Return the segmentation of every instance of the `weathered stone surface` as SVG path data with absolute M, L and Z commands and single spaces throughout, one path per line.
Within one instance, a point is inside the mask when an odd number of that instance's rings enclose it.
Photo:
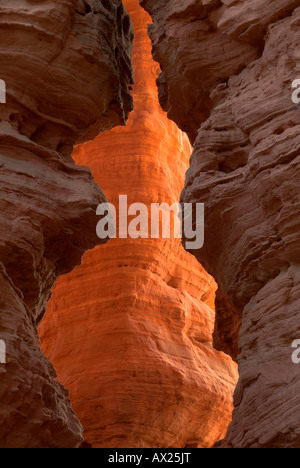
M 87 253 L 82 266 L 58 281 L 40 330 L 42 348 L 56 367 L 60 379 L 70 391 L 70 397 L 76 412 L 84 427 L 86 444 L 93 447 L 180 447 L 191 446 L 208 447 L 224 436 L 231 417 L 233 389 L 237 378 L 236 366 L 228 356 L 213 349 L 212 336 L 214 325 L 214 303 L 215 283 L 192 256 L 185 252 L 179 239 L 112 239 L 107 245 Z M 78 164 L 88 165 L 112 204 L 117 206 L 119 194 L 128 194 L 128 204 L 139 202 L 147 204 L 178 201 L 191 150 L 188 140 L 160 109 L 155 81 L 160 69 L 153 61 L 146 26 L 150 19 L 138 4 L 138 0 L 126 0 L 125 4 L 133 20 L 136 37 L 133 56 L 136 84 L 134 88 L 135 111 L 130 116 L 127 127 L 107 132 L 92 142 L 77 147 L 74 156 Z
M 161 63 L 163 73 L 159 81 L 162 105 L 180 126 L 189 130 L 193 140 L 197 133 L 190 165 L 181 199 L 185 202 L 204 202 L 206 206 L 206 227 L 204 248 L 196 253 L 197 258 L 215 279 L 238 315 L 244 314 L 240 335 L 240 354 L 238 358 L 240 378 L 236 392 L 233 419 L 223 446 L 236 447 L 300 447 L 300 421 L 299 370 L 291 360 L 291 342 L 300 336 L 299 306 L 300 246 L 298 235 L 300 225 L 299 210 L 299 192 L 300 111 L 291 101 L 291 83 L 300 76 L 300 14 L 299 1 L 269 1 L 265 0 L 245 1 L 163 1 L 141 0 L 142 5 L 152 14 L 154 26 L 150 27 L 155 59 Z
M 129 91 L 132 75 L 130 64 L 132 32 L 129 19 L 120 0 L 103 2 L 96 0 L 83 1 L 79 0 L 51 1 L 0 0 L 0 78 L 7 83 L 7 103 L 0 105 L 0 189 L 1 193 L 0 228 L 0 338 L 7 343 L 7 364 L 0 364 L 0 444 L 1 448 L 56 447 L 76 447 L 82 442 L 82 429 L 72 410 L 66 390 L 55 379 L 54 369 L 41 352 L 38 341 L 37 328 L 44 313 L 51 289 L 56 279 L 80 264 L 83 253 L 99 243 L 95 230 L 97 220 L 95 212 L 97 205 L 106 198 L 94 181 L 89 169 L 76 166 L 70 155 L 75 141 L 90 138 L 101 131 L 124 122 L 132 106 Z
M 236 361 L 238 354 L 239 354 L 238 337 L 241 324 L 241 315 L 232 306 L 229 302 L 226 294 L 219 288 L 216 292 L 215 307 L 216 318 L 215 319 L 215 326 L 213 336 L 213 345 L 215 349 L 222 351 L 232 357 Z

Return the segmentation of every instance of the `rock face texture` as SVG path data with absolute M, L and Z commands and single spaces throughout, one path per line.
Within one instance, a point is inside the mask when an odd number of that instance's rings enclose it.
M 185 202 L 205 202 L 205 244 L 203 249 L 195 253 L 200 262 L 216 280 L 232 309 L 225 312 L 227 328 L 238 329 L 237 323 L 242 315 L 238 358 L 240 379 L 235 394 L 233 419 L 222 447 L 300 447 L 300 370 L 291 360 L 291 343 L 300 336 L 300 243 L 298 238 L 300 194 L 299 188 L 300 112 L 291 100 L 293 80 L 300 78 L 300 13 L 299 0 L 212 1 L 142 0 L 141 3 L 152 16 L 154 23 L 150 28 L 154 57 L 161 64 L 162 72 L 159 81 L 161 103 L 172 119 L 189 132 L 194 148 L 181 200 Z M 218 347 L 227 333 L 221 330 L 219 324 L 217 334 Z
M 231 356 L 235 362 L 239 353 L 238 338 L 241 323 L 241 318 L 240 314 L 234 312 L 226 294 L 219 288 L 216 292 L 215 307 L 215 312 L 216 314 L 214 331 L 213 336 L 213 344 L 214 348 L 223 352 Z
M 6 103 L 0 104 L 0 188 L 1 192 L 0 231 L 0 339 L 6 342 L 6 364 L 0 364 L 0 448 L 75 447 L 82 442 L 82 428 L 73 411 L 65 388 L 55 380 L 56 375 L 52 366 L 41 352 L 38 341 L 37 327 L 44 314 L 51 288 L 59 276 L 70 271 L 79 264 L 85 251 L 99 244 L 95 229 L 98 218 L 95 213 L 97 205 L 106 199 L 87 168 L 76 166 L 71 157 L 72 147 L 78 139 L 85 140 L 114 125 L 123 124 L 132 106 L 129 90 L 132 79 L 130 63 L 132 32 L 129 20 L 121 1 L 106 1 L 104 7 L 101 1 L 93 0 L 86 1 L 78 0 L 28 2 L 24 0 L 0 1 L 0 61 L 1 79 L 5 81 L 7 90 Z
M 215 283 L 194 258 L 183 250 L 180 239 L 116 239 L 112 240 L 105 246 L 87 253 L 81 266 L 57 282 L 45 317 L 40 327 L 40 333 L 42 348 L 57 370 L 59 379 L 70 391 L 70 397 L 76 413 L 83 425 L 86 446 L 97 447 L 208 447 L 224 436 L 231 417 L 233 390 L 237 380 L 237 367 L 229 357 L 211 347 L 214 324 L 214 311 Z M 125 5 L 132 19 L 136 36 L 133 57 L 136 84 L 133 91 L 135 107 L 126 127 L 107 132 L 93 141 L 77 147 L 73 156 L 78 164 L 90 166 L 94 176 L 105 192 L 110 202 L 118 206 L 119 195 L 128 195 L 128 203 L 172 203 L 178 201 L 183 185 L 191 149 L 188 139 L 166 116 L 159 106 L 155 81 L 160 69 L 151 57 L 151 44 L 147 34 L 147 24 L 151 20 L 140 6 L 138 0 L 126 0 Z

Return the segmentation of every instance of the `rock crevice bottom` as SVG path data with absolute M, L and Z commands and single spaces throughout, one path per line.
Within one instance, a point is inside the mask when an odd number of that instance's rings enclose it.
M 105 130 L 124 124 L 132 107 L 130 88 L 132 82 L 131 55 L 133 34 L 130 20 L 121 1 L 77 0 L 27 2 L 26 0 L 0 0 L 0 62 L 1 78 L 6 84 L 6 103 L 0 103 L 0 181 L 1 199 L 0 222 L 0 338 L 6 343 L 6 364 L 0 364 L 0 439 L 2 448 L 78 447 L 82 440 L 82 428 L 73 411 L 65 388 L 55 380 L 56 372 L 40 350 L 37 329 L 42 318 L 54 283 L 60 275 L 70 272 L 80 262 L 85 251 L 99 244 L 96 234 L 96 206 L 107 200 L 87 168 L 76 166 L 71 157 L 73 146 L 78 140 L 85 141 Z
M 300 79 L 300 9 L 298 0 L 209 1 L 141 0 L 141 4 L 151 15 L 154 23 L 149 29 L 152 41 L 154 58 L 161 64 L 162 72 L 158 81 L 161 105 L 178 125 L 188 132 L 194 147 L 181 201 L 205 203 L 205 243 L 203 249 L 194 253 L 206 270 L 216 279 L 221 291 L 220 312 L 225 319 L 222 331 L 222 315 L 217 318 L 216 347 L 237 355 L 239 323 L 241 319 L 238 362 L 240 378 L 235 394 L 233 420 L 225 439 L 220 445 L 224 447 L 300 447 L 300 384 L 299 369 L 292 361 L 292 342 L 300 337 L 299 304 L 300 263 L 299 218 L 300 193 L 299 188 L 300 110 L 291 100 L 293 80 Z

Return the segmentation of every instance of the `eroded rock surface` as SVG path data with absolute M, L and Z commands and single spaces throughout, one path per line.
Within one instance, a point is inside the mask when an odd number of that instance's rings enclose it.
M 221 445 L 231 447 L 300 447 L 300 370 L 291 360 L 291 343 L 300 336 L 299 303 L 300 257 L 299 226 L 299 188 L 300 110 L 291 100 L 293 80 L 300 78 L 300 13 L 299 0 L 211 1 L 162 1 L 142 0 L 141 3 L 153 17 L 154 25 L 150 27 L 154 57 L 161 64 L 162 74 L 159 80 L 161 103 L 171 118 L 190 133 L 194 148 L 181 200 L 185 202 L 204 202 L 206 217 L 205 245 L 202 250 L 195 253 L 199 261 L 216 280 L 236 314 L 243 317 L 239 343 L 240 353 L 238 358 L 240 378 L 235 395 L 235 408 L 226 439 Z
M 82 266 L 58 281 L 40 329 L 42 348 L 55 365 L 60 379 L 69 389 L 72 403 L 83 425 L 86 444 L 93 447 L 208 447 L 224 436 L 231 417 L 233 391 L 237 377 L 236 366 L 228 356 L 212 348 L 212 336 L 214 325 L 214 300 L 216 285 L 194 258 L 183 250 L 180 239 L 130 239 L 113 239 L 105 246 L 86 253 Z M 96 179 L 104 190 L 110 202 L 118 206 L 118 195 L 128 195 L 128 203 L 172 203 L 178 201 L 183 185 L 191 149 L 188 139 L 166 116 L 159 106 L 155 81 L 160 69 L 151 57 L 151 46 L 147 33 L 148 15 L 139 7 L 138 0 L 126 0 L 125 4 L 133 21 L 136 37 L 133 56 L 136 84 L 134 88 L 135 109 L 129 119 L 127 127 L 113 130 L 90 142 L 76 148 L 74 155 L 77 163 L 90 166 Z
M 76 166 L 70 156 L 75 141 L 91 138 L 100 132 L 124 123 L 132 106 L 129 90 L 132 79 L 130 60 L 132 35 L 131 24 L 121 1 L 112 0 L 104 3 L 99 0 L 77 0 L 28 2 L 24 0 L 0 0 L 0 78 L 6 82 L 7 91 L 6 104 L 0 104 L 0 188 L 1 192 L 0 231 L 0 338 L 7 343 L 6 365 L 0 364 L 0 444 L 1 448 L 76 447 L 82 442 L 82 428 L 73 411 L 66 390 L 55 379 L 56 373 L 39 348 L 37 328 L 44 313 L 51 289 L 56 279 L 79 264 L 85 251 L 99 244 L 95 229 L 97 221 L 95 211 L 98 204 L 106 199 L 101 190 L 95 183 L 89 169 Z
M 241 324 L 241 316 L 232 306 L 229 302 L 227 295 L 219 288 L 216 292 L 215 309 L 216 316 L 213 337 L 213 345 L 215 349 L 222 351 L 232 357 L 235 362 L 239 353 L 238 337 Z

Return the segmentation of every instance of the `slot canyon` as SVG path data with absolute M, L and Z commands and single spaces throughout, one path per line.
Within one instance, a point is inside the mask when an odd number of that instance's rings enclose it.
M 0 188 L 1 192 L 0 263 L 0 365 L 0 448 L 108 448 L 112 449 L 279 448 L 300 448 L 300 359 L 293 358 L 293 348 L 300 345 L 300 243 L 296 238 L 300 225 L 299 208 L 300 92 L 292 91 L 300 82 L 300 0 L 0 0 L 0 84 L 5 83 L 5 97 L 0 104 Z M 176 235 L 99 238 L 97 206 L 108 202 L 119 210 L 119 197 L 126 195 L 128 204 L 204 204 L 204 243 L 200 250 L 190 248 L 185 230 L 180 240 Z

